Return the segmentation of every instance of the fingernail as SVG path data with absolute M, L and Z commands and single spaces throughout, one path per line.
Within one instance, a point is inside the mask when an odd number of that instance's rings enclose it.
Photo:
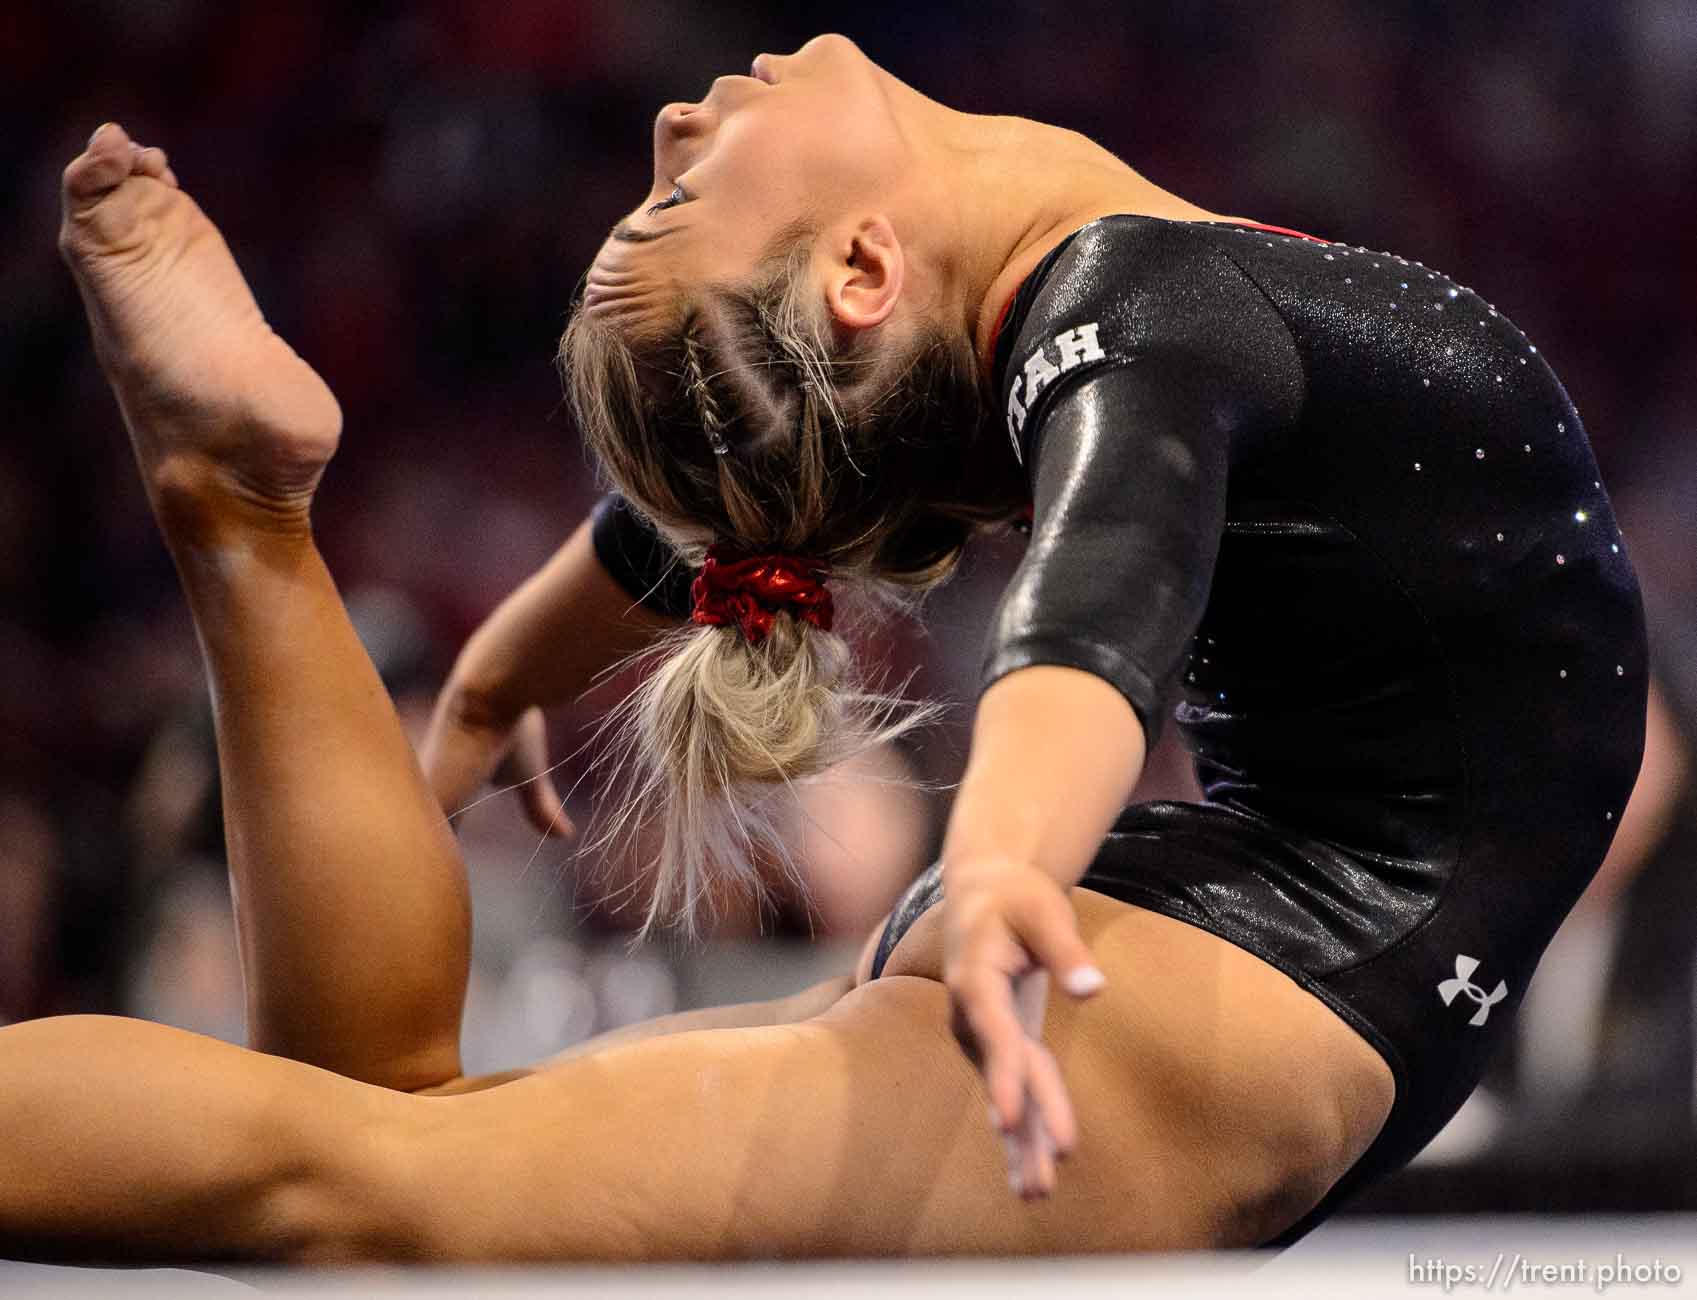
M 1106 980 L 1105 976 L 1099 969 L 1092 966 L 1077 967 L 1068 973 L 1063 982 L 1068 992 L 1074 996 L 1081 997 L 1095 993 L 1105 986 Z
M 112 122 L 105 122 L 100 125 L 92 132 L 88 142 L 88 148 L 92 149 L 101 135 L 114 125 Z

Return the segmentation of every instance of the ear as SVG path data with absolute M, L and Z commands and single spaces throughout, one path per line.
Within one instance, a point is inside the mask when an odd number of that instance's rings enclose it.
M 856 221 L 850 228 L 835 237 L 829 248 L 829 261 L 825 271 L 825 293 L 830 311 L 839 326 L 853 330 L 871 328 L 883 322 L 892 313 L 903 287 L 905 271 L 904 252 L 888 219 L 879 213 Z

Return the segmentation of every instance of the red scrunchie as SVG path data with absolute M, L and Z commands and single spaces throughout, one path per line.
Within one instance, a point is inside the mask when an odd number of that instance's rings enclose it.
M 736 625 L 750 644 L 758 645 L 770 634 L 776 612 L 782 610 L 825 631 L 831 630 L 834 600 L 824 585 L 829 569 L 815 561 L 794 555 L 772 554 L 734 557 L 717 546 L 711 546 L 690 591 L 693 601 L 692 622 L 705 625 Z

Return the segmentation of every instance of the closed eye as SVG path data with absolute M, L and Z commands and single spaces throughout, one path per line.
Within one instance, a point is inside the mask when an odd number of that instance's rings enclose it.
M 646 215 L 652 216 L 666 209 L 688 201 L 688 196 L 681 186 L 675 186 L 667 198 L 653 205 L 646 209 Z

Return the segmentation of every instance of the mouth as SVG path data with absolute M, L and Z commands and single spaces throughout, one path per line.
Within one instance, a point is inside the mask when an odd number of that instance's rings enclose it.
M 759 54 L 754 60 L 751 66 L 750 74 L 753 78 L 774 86 L 778 84 L 776 76 L 770 65 L 770 56 L 766 54 Z

